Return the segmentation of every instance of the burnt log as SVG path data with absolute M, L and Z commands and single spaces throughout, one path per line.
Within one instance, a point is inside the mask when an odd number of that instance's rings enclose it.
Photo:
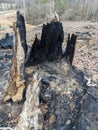
M 16 27 L 20 28 L 19 29 L 20 37 L 22 46 L 24 50 L 25 56 L 26 59 L 26 56 L 28 48 L 26 40 L 26 29 L 24 17 L 21 15 L 19 11 L 17 11 L 17 18 Z
M 62 45 L 64 37 L 64 33 L 62 23 L 58 22 L 53 22 L 53 21 L 49 23 L 48 22 L 46 26 L 44 23 L 42 30 L 41 40 L 38 39 L 36 35 L 36 37 L 33 44 L 31 49 L 29 58 L 27 64 L 33 64 L 40 63 L 44 61 L 52 61 L 62 56 Z
M 66 50 L 64 54 L 64 55 L 70 64 L 72 65 L 73 60 L 75 51 L 75 47 L 76 43 L 77 35 L 73 34 L 70 36 L 70 34 L 68 34 L 68 38 Z

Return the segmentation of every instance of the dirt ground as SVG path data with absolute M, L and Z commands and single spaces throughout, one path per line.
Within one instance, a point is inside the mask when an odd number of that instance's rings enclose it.
M 17 22 L 16 21 L 16 11 L 11 11 L 13 12 L 5 13 L 0 14 L 0 38 L 3 38 L 1 37 L 5 35 L 5 33 L 13 33 L 13 29 L 12 26 L 13 28 L 13 23 Z M 26 28 L 28 32 L 32 30 L 35 26 L 27 24 L 26 23 Z
M 78 68 L 84 71 L 84 73 L 88 73 L 88 74 L 92 79 L 94 82 L 98 83 L 98 43 L 97 45 L 98 39 L 98 22 L 92 22 L 88 21 L 90 22 L 65 22 L 63 23 L 65 34 L 66 36 L 66 33 L 76 33 L 78 36 L 77 40 L 76 47 L 75 55 L 73 65 Z

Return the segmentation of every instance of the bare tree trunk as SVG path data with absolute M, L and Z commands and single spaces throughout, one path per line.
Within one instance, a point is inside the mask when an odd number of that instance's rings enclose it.
M 83 2 L 82 14 L 82 20 L 84 20 L 84 17 L 85 13 L 84 15 L 85 5 L 85 0 Z
M 59 21 L 59 16 L 56 11 L 55 7 L 55 3 L 54 0 L 50 0 L 50 20 L 57 21 Z
M 25 22 L 26 20 L 26 1 L 25 0 L 21 0 L 23 1 L 23 4 L 24 14 Z

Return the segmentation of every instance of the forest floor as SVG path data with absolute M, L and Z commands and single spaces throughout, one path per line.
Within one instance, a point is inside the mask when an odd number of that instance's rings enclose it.
M 64 29 L 64 36 L 63 51 L 65 48 L 68 35 L 68 33 L 74 33 L 78 35 L 76 46 L 75 54 L 73 62 L 73 66 L 75 73 L 76 74 L 81 77 L 81 72 L 83 73 L 84 79 L 90 79 L 90 83 L 87 84 L 90 85 L 90 86 L 86 95 L 83 95 L 83 92 L 81 88 L 77 88 L 77 86 L 81 86 L 82 80 L 79 80 L 79 82 L 75 81 L 75 87 L 71 90 L 75 91 L 78 90 L 78 91 L 75 96 L 70 93 L 69 95 L 66 99 L 65 93 L 61 94 L 64 89 L 62 89 L 62 86 L 64 87 L 64 83 L 68 82 L 67 83 L 66 85 L 69 85 L 70 84 L 69 80 L 73 82 L 72 79 L 75 79 L 75 75 L 73 74 L 72 69 L 69 70 L 69 66 L 68 68 L 67 64 L 63 63 L 64 61 L 61 62 L 61 69 L 60 67 L 60 63 L 57 63 L 57 69 L 56 67 L 56 63 L 53 63 L 48 65 L 47 63 L 36 67 L 27 68 L 26 71 L 29 78 L 27 81 L 31 80 L 33 78 L 29 76 L 34 69 L 36 72 L 39 67 L 39 71 L 42 75 L 50 77 L 52 80 L 50 84 L 51 84 L 51 91 L 49 89 L 49 85 L 47 89 L 48 96 L 52 90 L 56 92 L 60 91 L 59 95 L 58 93 L 56 97 L 56 98 L 51 101 L 57 103 L 49 106 L 50 107 L 51 111 L 49 111 L 48 115 L 48 117 L 50 113 L 49 123 L 50 123 L 52 127 L 47 130 L 55 130 L 66 130 L 97 130 L 98 126 L 98 22 L 89 22 L 91 21 L 84 22 L 86 21 L 78 22 L 62 21 Z M 9 102 L 4 104 L 1 101 L 2 96 L 0 92 L 0 126 L 7 127 L 7 126 L 12 127 L 13 127 L 17 124 L 18 116 L 21 112 L 23 104 L 24 103 L 16 103 L 18 104 L 10 103 Z M 0 84 L 2 87 L 2 82 L 7 79 L 8 74 L 5 74 L 9 71 L 12 59 L 12 51 L 11 49 L 3 50 L 5 49 L 0 49 Z M 0 39 L 6 35 L 4 34 L 8 33 L 13 34 L 13 28 L 12 30 L 13 22 L 15 22 L 16 21 L 15 12 L 7 14 L 0 14 Z M 35 35 L 36 33 L 40 39 L 41 33 L 42 25 L 36 26 L 28 25 L 26 26 L 27 30 L 27 42 L 29 47 L 31 47 L 34 40 Z M 78 110 L 74 111 L 76 104 L 72 103 L 77 100 L 78 94 L 78 92 L 81 93 L 82 99 L 82 108 L 80 112 L 79 111 L 80 115 L 76 120 L 77 123 L 72 124 L 74 119 L 76 114 Z M 61 84 L 61 87 L 57 89 L 54 85 L 55 81 L 56 82 L 56 86 L 60 86 L 59 82 L 61 82 L 61 80 L 65 82 Z M 57 128 L 53 123 L 55 119 L 55 114 L 57 114 Z M 67 125 L 63 126 L 62 121 L 63 123 L 63 118 Z M 65 74 L 64 75 L 65 69 L 64 71 L 64 66 L 68 69 Z M 67 102 L 64 102 L 65 99 L 70 101 L 70 104 Z M 62 105 L 64 105 L 64 103 L 68 105 L 68 107 L 64 106 L 63 107 L 62 109 Z M 53 113 L 52 108 L 54 111 L 54 106 L 57 111 Z M 4 58 L 7 53 L 8 55 L 7 59 Z M 62 75 L 66 77 L 66 82 L 63 76 L 63 78 L 62 79 Z M 66 119 L 64 118 L 63 117 L 64 113 L 66 115 Z M 61 99 L 63 103 L 61 103 L 59 99 Z M 42 107 L 42 110 L 44 106 L 45 108 L 45 103 Z M 72 100 L 71 98 L 69 100 L 69 96 L 71 97 L 72 96 Z M 62 116 L 60 112 L 58 111 L 62 111 Z M 43 68 L 44 68 L 44 72 L 42 73 Z M 47 122 L 45 122 L 47 128 Z M 65 88 L 67 89 L 69 87 L 68 86 Z M 68 129 L 67 128 L 67 126 L 70 126 Z M 60 80 L 56 80 L 58 79 L 58 76 Z M 3 89 L 1 88 L 0 88 L 1 91 Z M 69 110 L 70 111 L 65 111 L 65 110 Z M 73 125 L 73 127 L 71 127 L 71 125 Z M 42 86 L 46 87 L 45 85 Z M 48 67 L 48 72 L 47 70 Z M 69 72 L 67 73 L 68 70 Z M 71 103 L 71 108 L 70 106 Z

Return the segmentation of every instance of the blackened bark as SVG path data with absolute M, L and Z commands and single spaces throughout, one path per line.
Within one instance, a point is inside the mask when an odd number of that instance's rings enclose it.
M 71 65 L 72 65 L 73 60 L 75 51 L 75 47 L 76 43 L 77 35 L 73 34 L 70 36 L 70 34 L 68 34 L 68 38 L 66 50 L 64 54 L 64 55 Z
M 11 35 L 8 33 L 6 33 L 5 38 L 0 39 L 0 48 L 3 49 L 12 49 L 13 47 L 13 35 Z
M 35 64 L 37 63 L 40 63 L 44 61 L 52 61 L 62 56 L 62 45 L 64 37 L 64 35 L 62 23 L 58 22 L 53 22 L 53 21 L 49 23 L 48 22 L 46 26 L 44 23 L 42 30 L 41 40 L 39 40 L 36 36 L 34 43 L 33 43 L 29 58 L 29 61 L 27 62 Z
M 75 47 L 76 43 L 77 35 L 73 34 L 72 33 L 71 37 L 69 33 L 68 36 L 67 46 L 64 54 L 62 54 L 62 45 L 64 37 L 64 33 L 62 23 L 58 22 L 55 22 L 53 21 L 49 23 L 48 22 L 46 26 L 44 23 L 42 30 L 41 40 L 38 39 L 36 34 L 36 36 L 34 42 L 31 49 L 29 57 L 26 63 L 27 67 L 29 65 L 41 64 L 39 63 L 46 61 L 51 61 L 56 60 L 60 58 L 65 57 L 70 64 L 71 66 L 73 61 L 75 51 Z
M 32 43 L 32 48 L 31 48 L 29 56 L 26 62 L 26 65 L 31 65 L 29 64 L 35 63 L 32 61 L 36 61 L 36 62 L 39 61 L 39 56 L 41 59 L 40 54 L 40 46 L 39 48 L 40 44 L 40 41 L 37 37 L 37 35 L 35 35 L 35 39 L 33 45 Z
M 26 39 L 26 29 L 24 17 L 21 15 L 19 11 L 17 11 L 17 20 L 16 25 L 19 29 L 20 37 L 22 46 L 24 50 L 25 56 L 26 59 L 27 49 L 28 49 Z

